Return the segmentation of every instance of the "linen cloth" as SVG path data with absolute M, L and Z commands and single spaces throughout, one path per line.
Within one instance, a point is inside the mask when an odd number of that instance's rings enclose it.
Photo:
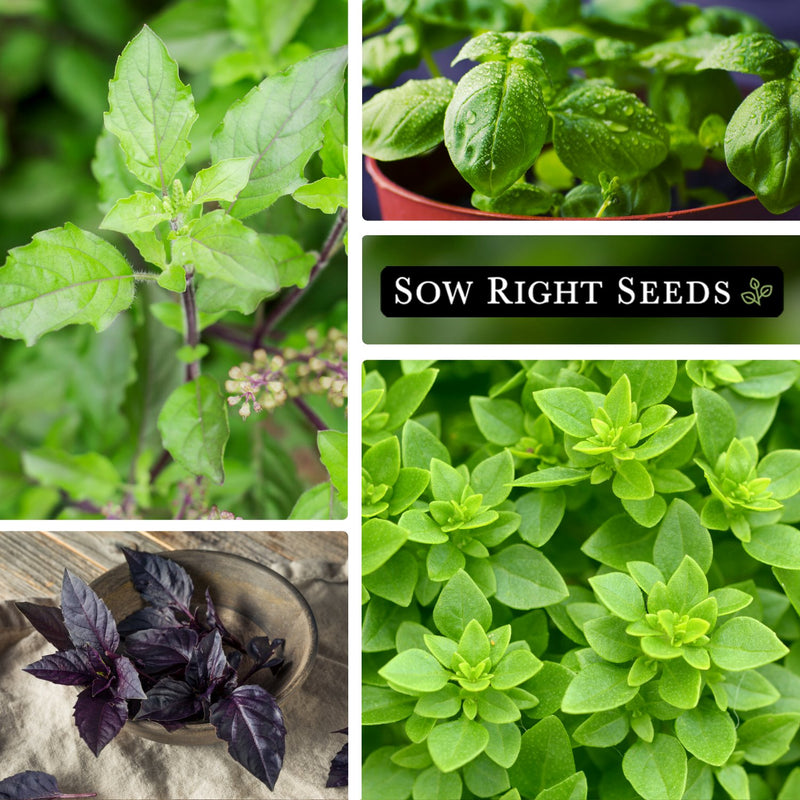
M 100 800 L 258 800 L 262 798 L 309 800 L 346 799 L 347 788 L 325 788 L 331 760 L 347 739 L 334 731 L 347 727 L 347 566 L 312 560 L 271 563 L 270 568 L 288 578 L 305 596 L 316 618 L 320 642 L 313 668 L 304 684 L 282 703 L 287 729 L 285 762 L 273 792 L 229 756 L 225 742 L 209 746 L 175 746 L 141 739 L 125 728 L 96 758 L 79 736 L 71 713 L 78 690 L 36 679 L 21 669 L 55 649 L 36 632 L 10 602 L 0 604 L 0 780 L 25 770 L 40 770 L 55 775 L 62 793 L 95 792 Z

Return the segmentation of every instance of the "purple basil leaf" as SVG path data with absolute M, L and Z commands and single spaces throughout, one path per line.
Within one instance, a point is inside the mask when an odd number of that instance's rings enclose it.
M 192 617 L 190 607 L 193 590 L 193 583 L 187 572 L 175 562 L 151 553 L 131 550 L 123 547 L 122 549 L 127 560 L 134 586 L 146 601 L 157 608 L 175 607 Z
M 116 685 L 113 690 L 114 696 L 128 700 L 139 699 L 144 700 L 147 696 L 142 687 L 140 679 L 136 669 L 132 662 L 127 658 L 122 655 L 114 659 L 113 663 L 116 674 Z
M 50 797 L 58 793 L 58 789 L 56 779 L 47 773 L 35 771 L 26 771 L 12 776 L 0 782 L 0 800 L 25 800 L 32 798 Z
M 227 658 L 230 666 L 234 671 L 238 670 L 241 664 L 243 657 L 242 652 L 235 650 L 233 650 L 228 653 Z
M 345 743 L 338 753 L 334 757 L 331 763 L 329 774 L 326 784 L 326 788 L 339 787 L 343 787 L 348 785 L 348 743 Z
M 22 669 L 27 672 L 37 678 L 58 684 L 69 685 L 88 686 L 95 679 L 95 673 L 87 651 L 82 649 L 72 649 L 44 656 L 38 661 Z
M 168 628 L 166 629 L 150 629 L 130 634 L 125 640 L 125 647 L 129 656 L 142 665 L 147 673 L 157 673 L 187 664 L 193 651 L 198 646 L 198 635 L 194 630 L 187 628 Z
M 210 628 L 218 630 L 223 637 L 223 641 L 240 650 L 244 649 L 241 642 L 227 629 L 217 614 L 215 606 L 211 597 L 208 587 L 205 592 L 206 604 L 206 620 L 207 624 Z
M 96 756 L 121 730 L 128 718 L 126 701 L 119 697 L 111 697 L 107 694 L 95 697 L 91 696 L 91 689 L 87 688 L 79 694 L 74 709 L 74 715 L 79 734 Z
M 74 647 L 64 622 L 64 618 L 60 608 L 27 602 L 17 602 L 15 605 L 41 635 L 59 650 L 68 650 Z
M 284 659 L 284 650 L 285 640 L 280 638 L 271 640 L 267 637 L 255 637 L 248 642 L 247 651 L 254 661 L 262 667 L 276 667 L 283 663 Z
M 209 696 L 212 689 L 224 679 L 228 677 L 230 669 L 223 647 L 220 633 L 216 630 L 201 639 L 198 645 L 191 654 L 186 669 L 186 682 L 199 693 Z
M 147 719 L 163 723 L 175 723 L 189 718 L 201 712 L 204 707 L 192 688 L 184 682 L 167 677 L 159 681 L 147 694 L 147 699 L 142 702 L 140 710 L 136 716 L 137 720 Z
M 106 605 L 82 579 L 65 570 L 62 586 L 61 598 L 62 602 L 61 606 L 65 625 L 76 648 L 86 644 L 101 652 L 115 652 L 119 644 L 120 640 L 115 621 Z
M 78 795 L 74 794 L 66 795 L 59 791 L 55 778 L 47 773 L 36 771 L 25 771 L 12 776 L 0 782 L 0 800 L 56 800 L 60 798 L 79 798 L 96 797 L 95 793 Z
M 211 708 L 210 719 L 216 730 L 217 736 L 227 742 L 229 754 L 272 790 L 279 775 L 284 758 L 286 729 L 283 716 L 273 696 L 260 686 L 249 685 L 236 688 L 231 694 L 215 703 Z
M 146 607 L 133 612 L 118 624 L 119 633 L 124 637 L 136 632 L 144 630 L 173 628 L 181 625 L 171 608 L 160 608 Z

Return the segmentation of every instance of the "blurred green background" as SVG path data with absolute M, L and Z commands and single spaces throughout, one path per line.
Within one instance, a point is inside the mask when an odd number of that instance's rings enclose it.
M 367 344 L 412 344 L 651 343 L 741 343 L 794 344 L 800 342 L 800 237 L 784 236 L 622 236 L 425 236 L 374 236 L 363 239 L 363 336 Z M 394 266 L 703 266 L 729 267 L 733 270 L 754 266 L 777 266 L 783 269 L 785 280 L 785 310 L 779 318 L 769 319 L 604 318 L 600 319 L 552 318 L 385 318 L 380 311 L 380 270 L 389 265 Z

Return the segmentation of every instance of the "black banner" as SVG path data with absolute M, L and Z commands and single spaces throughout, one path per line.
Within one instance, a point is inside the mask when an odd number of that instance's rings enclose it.
M 777 267 L 550 267 L 489 267 L 483 266 L 405 267 L 391 266 L 383 269 L 381 275 L 381 311 L 385 317 L 670 317 L 778 317 L 784 309 L 784 284 L 782 270 Z

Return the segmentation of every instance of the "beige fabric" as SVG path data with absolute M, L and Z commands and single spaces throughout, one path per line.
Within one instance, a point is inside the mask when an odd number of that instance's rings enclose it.
M 0 605 L 0 779 L 27 769 L 46 771 L 56 776 L 62 792 L 96 792 L 101 800 L 169 800 L 176 798 L 215 800 L 346 798 L 347 789 L 324 789 L 331 759 L 346 740 L 343 735 L 331 733 L 347 726 L 347 591 L 346 568 L 316 561 L 300 561 L 270 566 L 288 577 L 306 597 L 315 615 L 319 631 L 319 649 L 313 669 L 305 684 L 282 704 L 287 724 L 286 759 L 274 793 L 229 757 L 224 744 L 205 747 L 183 747 L 142 740 L 124 729 L 96 758 L 78 736 L 71 714 L 77 690 L 44 682 L 22 672 L 21 668 L 54 649 L 38 635 L 10 602 Z

